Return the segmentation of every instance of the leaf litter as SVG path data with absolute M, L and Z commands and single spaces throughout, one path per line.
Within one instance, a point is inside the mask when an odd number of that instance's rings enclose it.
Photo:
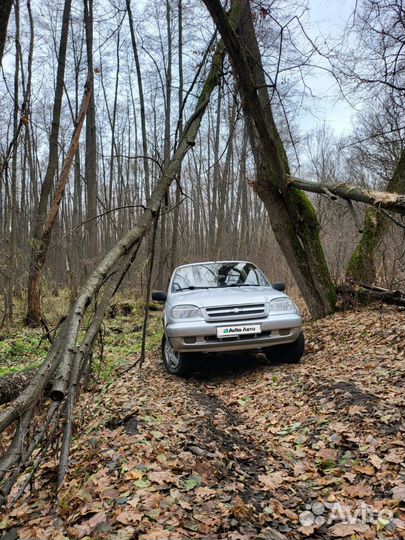
M 300 365 L 268 364 L 262 355 L 212 357 L 192 379 L 182 380 L 165 374 L 157 353 L 149 354 L 142 371 L 132 370 L 110 384 L 83 393 L 76 409 L 75 437 L 71 453 L 69 474 L 60 490 L 55 494 L 56 448 L 42 465 L 30 492 L 9 507 L 0 521 L 1 532 L 16 530 L 20 539 L 94 539 L 139 540 L 194 538 L 244 540 L 259 538 L 267 540 L 339 538 L 362 539 L 402 538 L 405 534 L 404 429 L 401 423 L 401 408 L 404 404 L 403 368 L 404 354 L 404 312 L 392 307 L 365 307 L 306 324 L 307 351 Z

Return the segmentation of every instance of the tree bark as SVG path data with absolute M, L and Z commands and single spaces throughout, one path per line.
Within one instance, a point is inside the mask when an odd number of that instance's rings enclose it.
M 249 4 L 247 0 L 234 0 L 232 5 L 237 4 L 242 11 L 240 23 L 236 33 L 231 27 L 219 0 L 203 0 L 207 7 L 223 39 L 232 63 L 235 75 L 237 79 L 250 140 L 256 163 L 257 179 L 255 185 L 255 190 L 266 206 L 275 236 L 313 317 L 320 318 L 335 310 L 335 292 L 325 260 L 319 236 L 319 225 L 313 205 L 302 191 L 291 191 L 288 185 L 289 169 L 286 154 L 273 117 L 258 45 Z
M 171 111 L 172 89 L 172 18 L 170 1 L 166 0 L 166 14 L 167 36 L 167 61 L 164 65 L 165 73 L 165 99 L 164 97 L 165 109 L 164 139 L 163 158 L 163 166 L 164 168 L 170 159 L 171 139 Z M 164 283 L 166 263 L 166 256 L 168 240 L 168 230 L 166 220 L 166 214 L 169 203 L 169 192 L 167 192 L 164 202 L 162 204 L 162 210 L 160 220 L 160 242 L 158 264 L 157 286 L 159 290 L 164 288 Z
M 7 37 L 7 30 L 9 18 L 11 11 L 13 0 L 2 0 L 0 3 L 0 65 L 1 65 L 6 41 Z
M 70 145 L 63 164 L 59 179 L 48 215 L 44 224 L 43 233 L 41 239 L 41 249 L 38 253 L 39 257 L 37 263 L 40 273 L 45 262 L 46 255 L 50 240 L 53 227 L 55 223 L 66 185 L 69 179 L 70 170 L 79 144 L 79 140 L 85 117 L 88 111 L 92 93 L 91 77 L 89 77 L 86 84 L 85 91 L 72 136 Z
M 218 195 L 220 180 L 220 154 L 219 150 L 220 146 L 220 134 L 221 118 L 223 95 L 221 84 L 218 89 L 217 103 L 215 119 L 215 129 L 213 149 L 213 157 L 214 161 L 212 175 L 211 185 L 209 191 L 212 201 L 210 206 L 209 235 L 209 249 L 210 257 L 216 258 L 215 249 L 215 241 L 217 224 L 218 210 Z
M 178 78 L 179 82 L 178 97 L 178 109 L 179 113 L 178 124 L 178 132 L 182 134 L 183 128 L 183 87 L 184 83 L 183 70 L 183 9 L 182 0 L 178 0 L 177 9 L 178 7 Z M 172 232 L 171 258 L 170 267 L 170 272 L 171 274 L 177 265 L 178 253 L 179 218 L 180 212 L 181 188 L 180 190 L 181 174 L 181 168 L 180 168 L 175 191 L 175 207 L 173 211 Z
M 375 207 L 367 209 L 364 222 L 362 237 L 358 245 L 351 256 L 346 272 L 346 278 L 372 285 L 376 278 L 376 270 L 375 259 L 377 249 L 387 229 L 388 219 Z M 382 198 L 386 198 L 390 194 L 405 194 L 405 150 L 403 149 L 393 175 L 387 185 L 387 193 L 382 194 Z M 405 197 L 402 196 L 403 208 L 401 213 L 405 214 Z M 395 211 L 391 206 L 390 210 Z M 378 207 L 380 205 L 374 204 Z
M 20 36 L 20 25 L 19 0 L 14 3 L 16 33 L 15 40 L 15 62 L 14 85 L 13 135 L 14 143 L 12 149 L 11 174 L 11 207 L 10 211 L 11 219 L 10 242 L 10 261 L 6 311 L 8 319 L 12 320 L 13 312 L 13 300 L 17 267 L 16 263 L 17 247 L 17 216 L 18 212 L 17 201 L 17 158 L 19 133 L 21 125 L 18 120 L 19 114 L 19 77 L 21 53 Z

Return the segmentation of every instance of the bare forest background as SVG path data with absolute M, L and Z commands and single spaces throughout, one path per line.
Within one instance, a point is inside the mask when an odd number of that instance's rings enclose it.
M 204 4 L 193 0 L 132 2 L 125 0 L 96 2 L 85 0 L 49 2 L 15 0 L 12 5 L 5 37 L 0 90 L 0 286 L 5 321 L 12 318 L 15 300 L 26 300 L 27 283 L 32 278 L 32 255 L 39 241 L 39 224 L 43 223 L 55 200 L 74 129 L 79 123 L 81 102 L 87 85 L 92 87 L 84 128 L 61 194 L 44 261 L 40 286 L 48 296 L 69 287 L 72 303 L 78 290 L 100 259 L 139 219 L 162 171 L 171 159 L 186 121 L 191 115 L 218 38 Z M 287 153 L 292 175 L 321 183 L 348 182 L 367 189 L 386 190 L 404 148 L 404 12 L 401 0 L 357 3 L 344 30 L 334 42 L 312 36 L 306 15 L 310 3 L 276 1 L 250 3 L 275 120 Z M 272 280 L 284 279 L 290 289 L 296 284 L 271 230 L 268 212 L 255 191 L 256 171 L 236 83 L 229 60 L 224 61 L 220 82 L 214 90 L 197 136 L 165 198 L 157 230 L 152 288 L 163 289 L 175 265 L 206 259 L 246 259 L 257 263 Z M 366 208 L 322 195 L 311 195 L 319 220 L 321 238 L 331 277 L 336 284 L 345 280 L 349 260 L 361 240 Z M 316 91 L 309 83 L 321 72 L 328 72 L 335 80 L 336 97 L 353 105 L 353 129 L 341 137 L 323 122 L 312 133 L 302 127 L 302 117 L 311 112 L 316 116 Z M 404 230 L 399 221 L 386 218 L 384 233 L 378 240 L 375 275 L 369 280 L 389 289 L 404 288 Z M 149 233 L 122 285 L 131 296 L 143 296 L 147 280 L 151 238 Z
M 61 0 L 46 3 L 39 0 L 1 0 L 0 7 L 0 346 L 4 370 L 0 430 L 8 445 L 0 461 L 0 507 L 11 493 L 20 499 L 51 450 L 59 463 L 54 479 L 61 487 L 69 470 L 69 456 L 77 427 L 74 408 L 82 392 L 98 383 L 102 403 L 114 376 L 120 383 L 135 366 L 152 366 L 152 386 L 139 377 L 143 390 L 173 392 L 154 364 L 161 337 L 159 306 L 150 302 L 152 289 L 165 289 L 173 268 L 182 263 L 211 259 L 247 259 L 259 265 L 272 281 L 286 281 L 288 291 L 312 319 L 332 318 L 312 322 L 302 380 L 326 371 L 335 385 L 337 366 L 351 374 L 360 361 L 375 376 L 359 340 L 356 354 L 341 363 L 340 341 L 345 347 L 356 334 L 366 341 L 369 324 L 373 326 L 372 342 L 375 365 L 399 360 L 401 338 L 399 309 L 380 321 L 370 312 L 354 333 L 357 312 L 345 318 L 333 312 L 371 298 L 405 306 L 405 130 L 405 14 L 402 0 L 354 0 L 344 25 L 325 35 L 309 16 L 316 1 L 180 0 L 132 2 L 128 0 Z M 324 107 L 341 103 L 350 111 L 351 125 L 341 132 L 322 120 Z M 374 371 L 380 395 L 382 373 L 391 386 L 384 394 L 396 405 L 398 367 Z M 325 348 L 325 371 L 315 354 Z M 134 384 L 127 378 L 127 391 L 138 398 Z M 380 417 L 364 407 L 381 429 Z M 209 416 L 219 405 L 210 397 Z M 317 346 L 321 329 L 327 346 Z M 364 394 L 349 380 L 355 396 Z M 331 334 L 337 342 L 330 357 Z M 332 328 L 341 319 L 342 333 Z M 123 294 L 115 303 L 111 302 L 118 290 Z M 369 477 L 357 485 L 369 487 Z M 389 435 L 381 430 L 384 445 Z

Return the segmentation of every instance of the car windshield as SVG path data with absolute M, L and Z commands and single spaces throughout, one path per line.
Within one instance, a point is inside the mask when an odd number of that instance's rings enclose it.
M 242 262 L 214 262 L 212 263 L 204 263 L 191 265 L 178 268 L 175 273 L 172 284 L 172 292 L 187 290 L 211 288 L 253 286 L 269 286 L 268 281 L 257 267 L 250 263 Z

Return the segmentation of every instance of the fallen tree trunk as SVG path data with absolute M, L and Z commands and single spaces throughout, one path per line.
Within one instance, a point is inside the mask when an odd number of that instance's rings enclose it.
M 188 151 L 194 144 L 204 114 L 210 100 L 211 95 L 219 80 L 225 49 L 221 41 L 212 57 L 212 64 L 198 98 L 194 111 L 185 126 L 176 149 L 172 158 L 164 168 L 142 215 L 137 223 L 108 253 L 89 277 L 53 342 L 50 353 L 35 378 L 22 393 L 0 416 L 0 434 L 13 423 L 17 423 L 13 438 L 9 446 L 12 451 L 12 460 L 19 473 L 26 468 L 18 423 L 19 418 L 28 418 L 41 398 L 45 387 L 55 376 L 55 400 L 61 400 L 67 394 L 66 406 L 64 410 L 65 425 L 58 477 L 58 485 L 62 482 L 67 469 L 67 461 L 70 443 L 73 409 L 80 380 L 87 371 L 86 363 L 97 333 L 110 301 L 132 263 L 141 243 L 158 212 L 161 204 L 172 182 L 178 175 L 182 161 Z M 6 479 L 0 487 L 0 506 L 5 500 L 17 477 L 14 470 L 3 464 L 4 459 L 9 465 L 10 453 L 8 449 L 0 462 L 0 471 L 5 471 Z M 97 303 L 97 308 L 92 315 L 83 339 L 78 343 L 79 332 L 82 327 L 84 317 L 95 296 L 103 289 L 102 298 Z M 45 432 L 34 441 L 37 448 L 45 436 Z M 231 20 L 237 20 L 237 9 L 231 16 Z M 54 410 L 57 402 L 51 402 L 50 409 Z
M 350 283 L 345 282 L 337 287 L 337 292 L 340 298 L 347 304 L 352 305 L 355 303 L 368 303 L 374 301 L 378 301 L 389 304 L 405 307 L 405 292 L 397 290 L 392 291 L 392 290 L 360 283 Z
M 344 183 L 319 183 L 300 179 L 293 177 L 289 177 L 289 185 L 294 188 L 309 192 L 321 194 L 358 202 L 361 202 L 375 207 L 384 209 L 398 214 L 405 215 L 405 195 L 394 193 L 368 190 L 355 185 Z

